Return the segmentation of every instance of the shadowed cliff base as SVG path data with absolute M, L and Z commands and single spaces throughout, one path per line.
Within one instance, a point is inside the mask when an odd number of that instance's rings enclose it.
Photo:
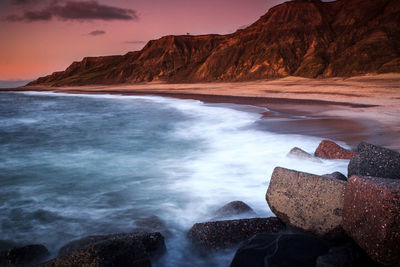
M 63 86 L 76 85 L 137 83 L 155 81 L 161 81 L 173 83 L 219 81 L 245 81 L 261 79 L 273 79 L 290 76 L 295 76 L 312 78 L 319 77 L 348 77 L 362 74 L 400 72 L 400 28 L 397 23 L 400 19 L 400 2 L 396 0 L 342 0 L 331 2 L 314 1 L 290 1 L 272 8 L 256 22 L 248 27 L 227 35 L 218 35 L 214 34 L 197 36 L 166 36 L 159 39 L 149 41 L 142 50 L 116 56 L 88 57 L 79 62 L 72 63 L 67 69 L 33 81 L 29 85 Z

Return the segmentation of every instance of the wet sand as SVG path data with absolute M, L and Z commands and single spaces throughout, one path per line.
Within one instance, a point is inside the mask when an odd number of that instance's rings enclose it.
M 259 81 L 227 83 L 171 84 L 156 82 L 141 84 L 134 84 L 68 87 L 24 87 L 9 89 L 11 91 L 49 91 L 71 93 L 119 94 L 126 95 L 154 95 L 187 99 L 195 99 L 210 103 L 226 103 L 257 106 L 268 108 L 268 111 L 263 112 L 263 118 L 256 123 L 256 128 L 286 134 L 298 134 L 316 136 L 345 142 L 353 147 L 362 140 L 394 149 L 400 150 L 400 74 L 383 74 L 348 78 L 312 79 L 293 77 L 269 81 Z M 245 109 L 245 106 L 235 108 Z M 6 89 L 0 89 L 2 91 L 9 91 Z

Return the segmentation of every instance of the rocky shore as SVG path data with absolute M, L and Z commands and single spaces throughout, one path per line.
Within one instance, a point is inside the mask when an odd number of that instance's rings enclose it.
M 236 267 L 261 266 L 400 266 L 400 153 L 392 150 L 361 142 L 355 151 L 345 149 L 331 141 L 325 140 L 320 143 L 313 156 L 299 148 L 291 149 L 289 156 L 314 161 L 319 158 L 350 160 L 348 168 L 349 178 L 337 172 L 321 176 L 278 167 L 274 169 L 266 195 L 266 199 L 272 211 L 277 217 L 265 218 L 264 228 L 256 224 L 263 219 L 257 218 L 253 219 L 209 222 L 194 225 L 187 235 L 192 241 L 206 249 L 229 245 L 236 241 L 241 243 L 231 264 Z M 247 239 L 248 225 L 252 225 L 255 235 Z M 232 235 L 231 228 L 239 228 Z
M 273 172 L 266 194 L 266 201 L 276 217 L 221 220 L 223 218 L 247 215 L 253 217 L 255 213 L 248 205 L 240 201 L 232 201 L 215 212 L 213 221 L 197 223 L 188 231 L 187 237 L 196 249 L 205 253 L 227 248 L 238 248 L 231 263 L 231 267 L 278 266 L 400 266 L 400 152 L 361 142 L 354 151 L 343 148 L 329 140 L 322 140 L 313 156 L 299 148 L 292 149 L 288 156 L 305 160 L 336 159 L 349 160 L 348 177 L 338 172 L 324 175 L 318 175 L 277 167 Z M 60 249 L 57 257 L 50 260 L 47 248 L 39 244 L 14 248 L 0 253 L 0 266 L 152 266 L 152 261 L 160 260 L 167 249 L 163 239 L 171 234 L 157 215 L 137 221 L 137 232 L 97 236 L 90 236 L 68 243 Z

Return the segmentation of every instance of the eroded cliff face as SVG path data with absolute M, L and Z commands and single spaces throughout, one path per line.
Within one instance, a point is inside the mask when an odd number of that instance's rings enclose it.
M 84 58 L 81 62 L 74 62 L 64 71 L 54 73 L 30 83 L 29 85 L 46 85 L 55 86 L 101 84 L 133 83 L 155 81 L 178 82 L 229 81 L 239 81 L 261 79 L 271 79 L 292 75 L 312 78 L 317 77 L 351 76 L 370 73 L 400 72 L 400 0 L 342 0 L 333 2 L 308 1 L 304 0 L 287 2 L 272 8 L 253 25 L 228 35 L 175 36 L 166 36 L 156 40 L 149 41 L 141 51 L 130 52 L 122 56 L 113 56 Z

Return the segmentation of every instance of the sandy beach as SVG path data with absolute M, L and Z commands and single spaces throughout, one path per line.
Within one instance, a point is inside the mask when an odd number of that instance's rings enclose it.
M 275 80 L 262 80 L 246 82 L 222 83 L 173 84 L 157 82 L 138 84 L 102 85 L 67 87 L 23 87 L 11 89 L 0 89 L 2 91 L 47 91 L 73 93 L 118 94 L 129 95 L 153 95 L 200 100 L 209 103 L 231 103 L 266 107 L 270 110 L 264 113 L 265 120 L 260 120 L 257 126 L 264 129 L 281 133 L 310 135 L 342 141 L 354 146 L 361 140 L 399 150 L 400 146 L 400 74 L 382 74 L 345 78 L 311 79 L 296 77 L 291 77 Z M 279 121 L 282 117 L 291 118 L 291 120 Z

